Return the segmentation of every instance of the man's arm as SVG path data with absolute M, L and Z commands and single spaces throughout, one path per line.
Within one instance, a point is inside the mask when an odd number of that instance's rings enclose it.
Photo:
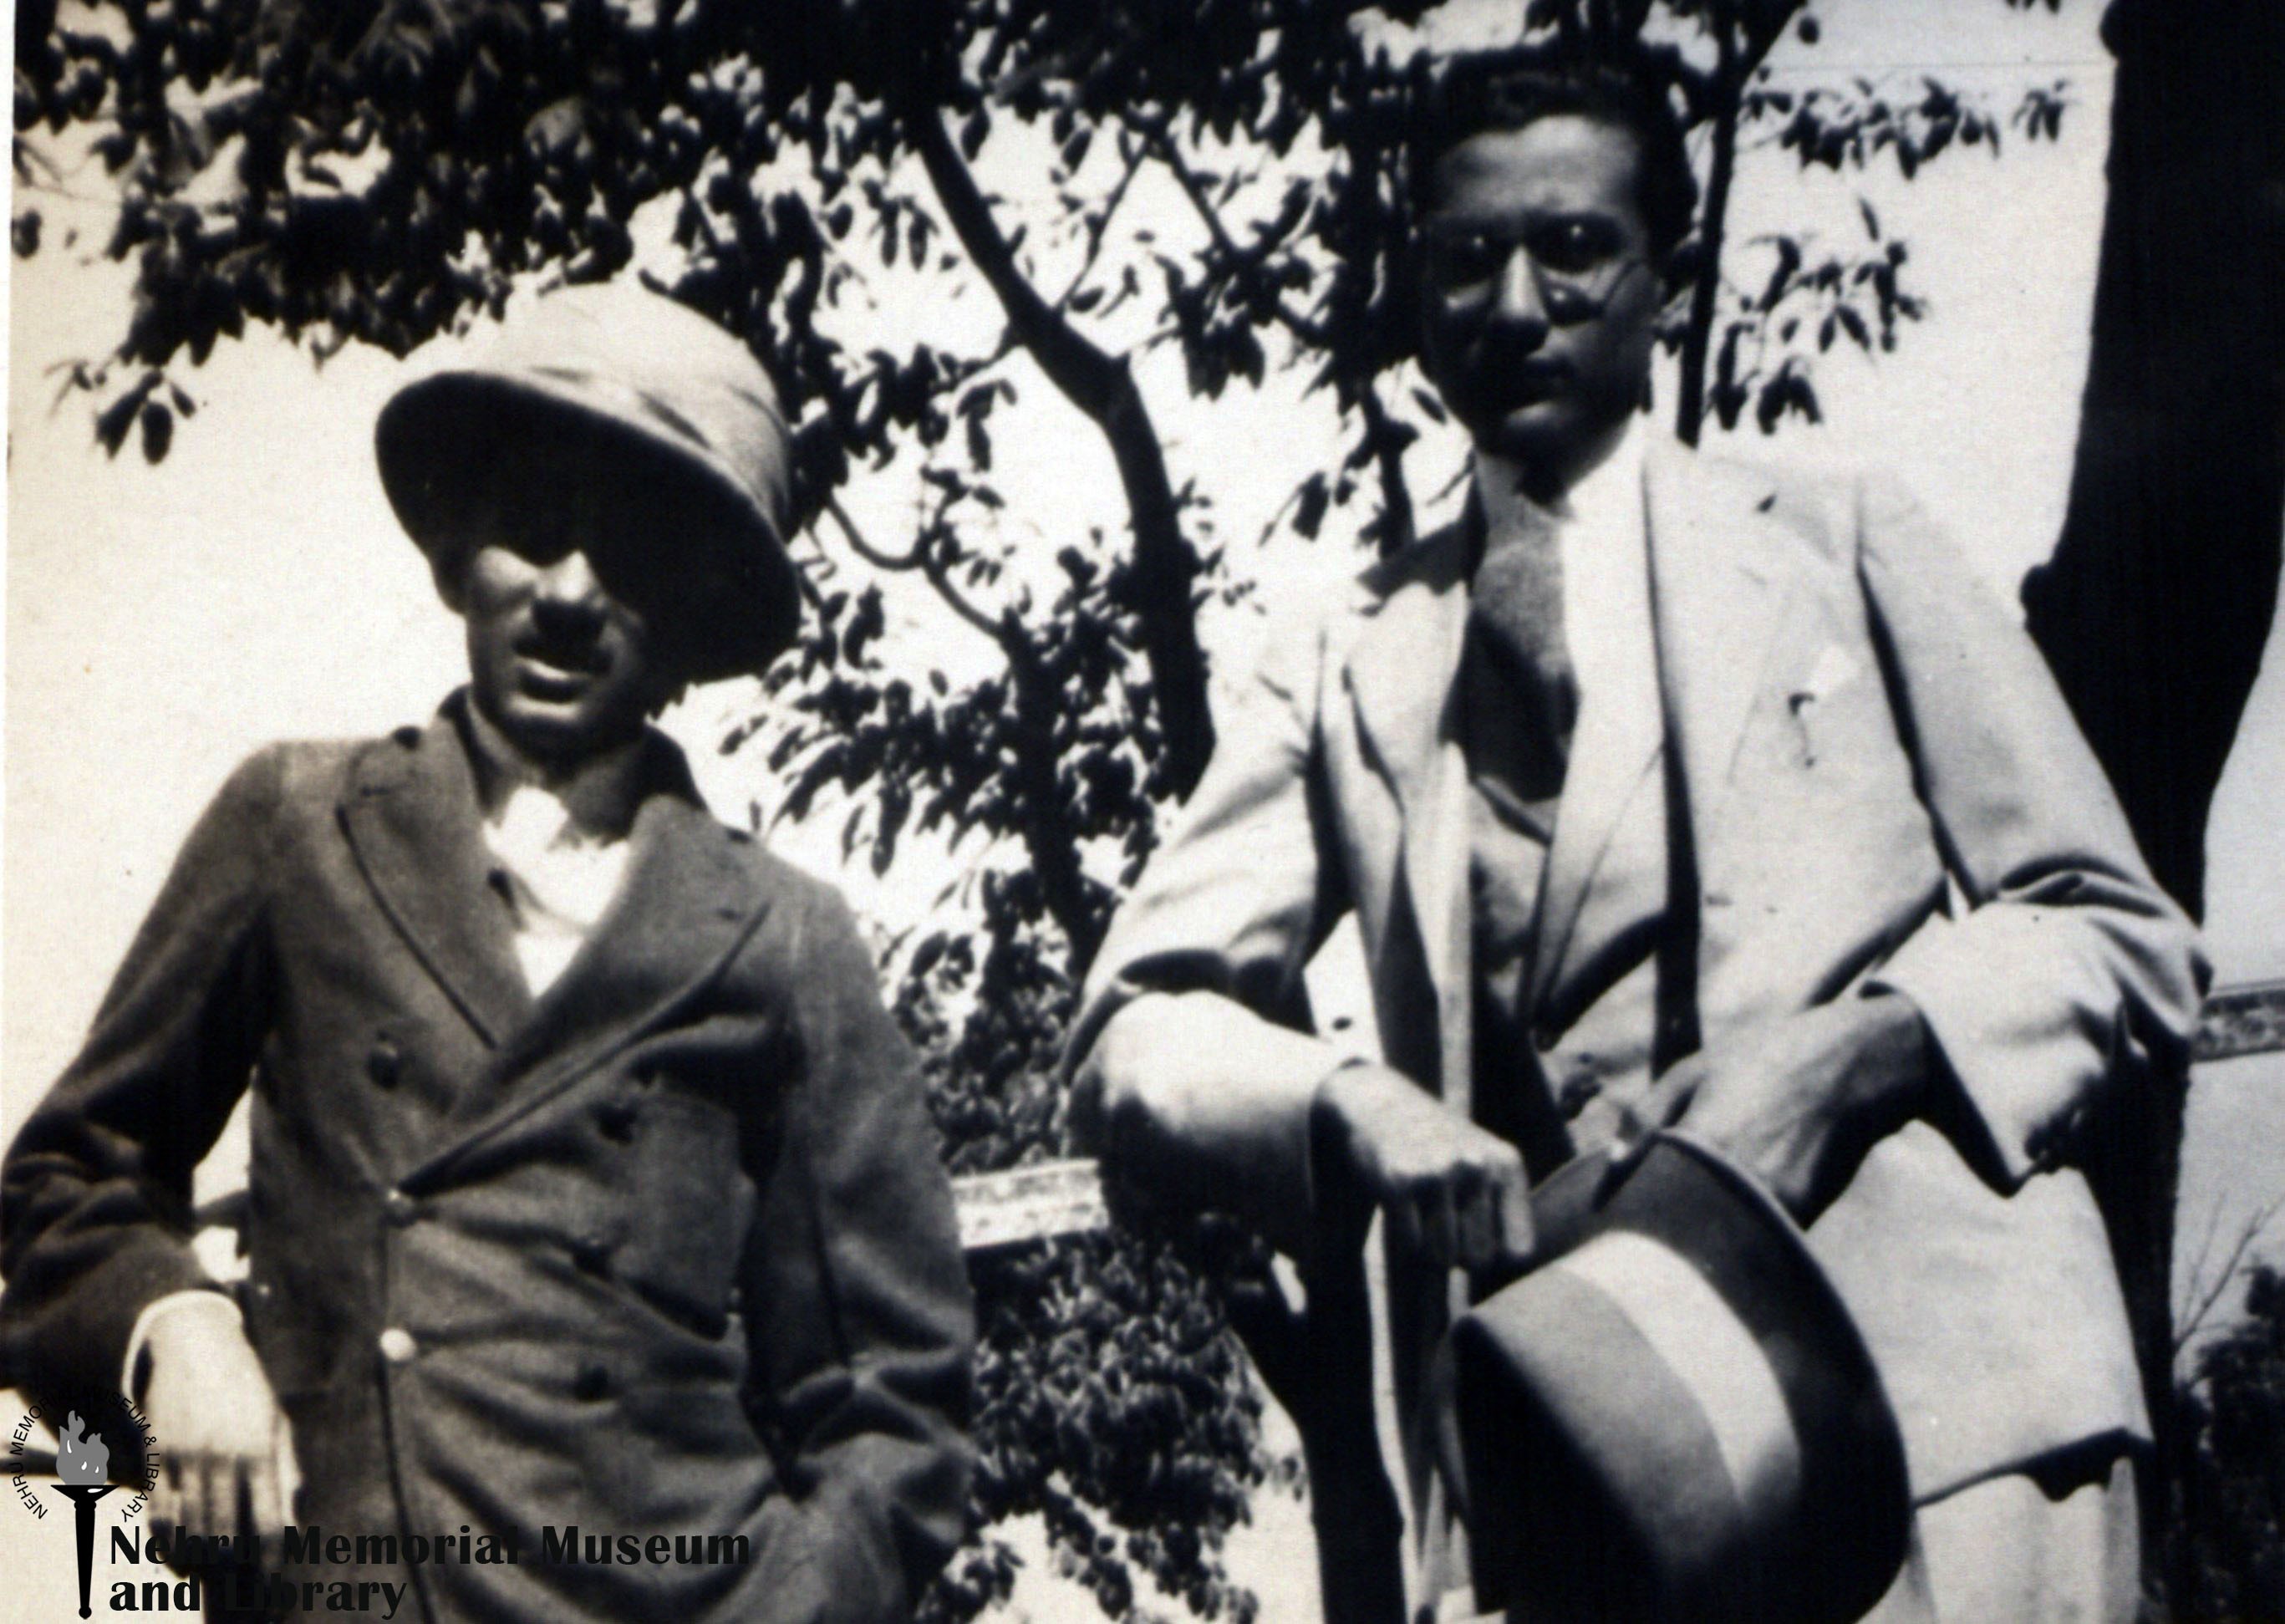
M 1897 718 L 1951 874 L 1970 906 L 1961 917 L 1930 916 L 1853 997 L 1806 1011 L 1685 1062 L 1661 1081 L 1662 1115 L 1720 1146 L 1761 1176 L 1804 1222 L 1833 1198 L 1871 1146 L 1915 1116 L 1937 1123 L 1986 1179 L 2005 1191 L 2062 1158 L 2090 1102 L 2107 1080 L 2143 1063 L 2152 1047 L 2184 1052 L 2207 975 L 2190 923 L 2149 878 L 2109 788 L 2034 647 L 1918 506 L 1892 485 L 1874 484 L 1863 495 L 1858 515 L 1860 577 Z
M 1360 1240 L 1375 1207 L 1385 1211 L 1398 1244 L 1441 1262 L 1480 1266 L 1519 1255 L 1528 1247 L 1527 1180 L 1515 1149 L 1444 1107 L 1416 1082 L 1384 1066 L 1351 1063 L 1338 1047 L 1312 1035 L 1303 971 L 1349 902 L 1316 736 L 1325 653 L 1322 629 L 1313 623 L 1271 639 L 1252 680 L 1221 718 L 1216 753 L 1197 788 L 1115 922 L 1096 961 L 1068 1047 L 1074 1135 L 1122 1178 L 1174 1212 L 1212 1210 L 1237 1216 L 1304 1266 Z
M 917 1064 L 880 1001 L 876 968 L 839 897 L 823 889 L 782 905 L 802 908 L 789 949 L 800 1075 L 786 1102 L 781 1165 L 768 1182 L 751 1245 L 763 1272 L 762 1296 L 747 1298 L 754 1360 L 766 1378 L 785 1495 L 770 1502 L 758 1534 L 752 1590 L 765 1617 L 787 1624 L 876 1624 L 907 1617 L 961 1536 L 973 1454 L 966 1436 L 975 1335 L 972 1304 L 946 1173 L 927 1118 Z
M 1316 1091 L 1344 1059 L 1336 1047 L 1312 1036 L 1303 971 L 1346 903 L 1314 752 L 1322 632 L 1313 623 L 1271 637 L 1251 679 L 1217 718 L 1218 743 L 1207 770 L 1114 921 L 1094 965 L 1065 1055 L 1074 1079 L 1072 1124 L 1080 1148 L 1103 1156 L 1112 1173 L 1174 1210 L 1221 1210 L 1250 1224 L 1291 1257 L 1308 1258 L 1315 1243 L 1311 1117 Z
M 110 988 L 80 1055 L 24 1124 L 0 1173 L 0 1263 L 9 1284 L 0 1312 L 15 1379 L 57 1404 L 91 1403 L 122 1379 L 137 1385 L 130 1345 L 149 1383 L 139 1393 L 166 1451 L 153 1517 L 202 1531 L 233 1532 L 241 1487 L 261 1526 L 274 1526 L 288 1514 L 293 1476 L 291 1441 L 231 1301 L 217 1291 L 190 1249 L 192 1178 L 246 1087 L 268 1019 L 262 922 L 280 758 L 265 751 L 238 769 L 195 827 Z
M 2171 1063 L 2186 1055 L 2210 972 L 2190 922 L 2150 877 L 2108 784 L 2037 650 L 1926 514 L 1895 484 L 1872 482 L 1861 496 L 1859 569 L 1921 788 L 1971 911 L 1958 918 L 1933 917 L 1894 953 L 1873 984 L 1909 997 L 1925 1021 L 1965 1106 L 1955 1136 L 1983 1176 L 2006 1190 L 2063 1157 L 2090 1102 L 2106 1079 L 2144 1068 L 2155 1052 Z
M 77 1058 L 24 1123 L 0 1173 L 0 1265 L 9 1286 L 1 1313 L 27 1382 L 106 1387 L 121 1370 L 131 1330 L 146 1305 L 171 1292 L 212 1286 L 190 1248 L 192 1177 L 245 1088 L 261 1038 L 265 1000 L 258 930 L 264 893 L 266 833 L 278 773 L 268 753 L 239 767 L 198 822 L 115 977 Z

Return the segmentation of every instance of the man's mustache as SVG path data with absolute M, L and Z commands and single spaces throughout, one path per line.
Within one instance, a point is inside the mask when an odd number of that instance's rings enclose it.
M 1509 403 L 1521 403 L 1545 398 L 1560 392 L 1574 378 L 1574 371 L 1567 363 L 1530 352 L 1513 353 L 1493 349 L 1480 353 L 1475 381 L 1479 393 Z
M 516 638 L 510 646 L 519 657 L 537 660 L 559 669 L 584 674 L 601 674 L 610 665 L 610 655 L 599 633 L 556 633 L 535 630 Z

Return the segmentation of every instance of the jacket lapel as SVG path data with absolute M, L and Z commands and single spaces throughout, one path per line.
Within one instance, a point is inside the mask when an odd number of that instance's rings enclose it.
M 540 1107 L 672 1016 L 708 985 L 767 914 L 767 898 L 740 849 L 742 838 L 716 822 L 698 801 L 678 753 L 671 757 L 668 778 L 643 800 L 629 835 L 631 851 L 618 891 L 596 928 L 482 1076 L 470 1080 L 447 1118 L 452 1141 L 429 1165 L 429 1171 Z
M 1528 1008 L 1540 1008 L 1592 944 L 1581 939 L 1579 928 L 1614 838 L 1652 780 L 1652 769 L 1659 758 L 1657 729 L 1653 726 L 1635 730 L 1647 737 L 1628 737 L 1598 757 L 1577 753 L 1573 783 L 1567 783 L 1545 870 L 1535 932 Z M 1590 743 L 1582 726 L 1579 740 Z
M 1773 652 L 1773 639 L 1787 602 L 1773 558 L 1772 482 L 1752 470 L 1654 443 L 1645 456 L 1645 543 L 1654 671 L 1642 685 L 1582 715 L 1543 890 L 1533 994 L 1541 1000 L 1582 953 L 1574 938 L 1598 868 L 1651 777 L 1661 744 L 1676 754 L 1686 804 L 1668 808 L 1702 844 L 1709 820 L 1719 812 L 1737 746 Z M 1464 522 L 1424 542 L 1351 647 L 1347 669 L 1362 741 L 1398 802 L 1403 833 L 1401 870 L 1445 1027 L 1464 1010 L 1468 961 L 1467 779 L 1453 708 L 1467 619 L 1466 578 L 1473 537 Z M 1468 1087 L 1448 1063 L 1466 1032 L 1446 1031 L 1446 1092 Z
M 1466 771 L 1453 710 L 1467 615 L 1466 571 L 1475 538 L 1472 524 L 1464 521 L 1427 539 L 1404 561 L 1404 577 L 1371 613 L 1349 651 L 1347 671 L 1362 740 L 1398 803 L 1403 845 L 1400 869 L 1420 936 L 1429 980 L 1445 1006 L 1460 992 L 1466 972 Z M 1468 1082 L 1448 1075 L 1442 1079 L 1448 1096 Z
M 1631 639 L 1603 671 L 1604 679 L 1585 691 L 1542 885 L 1533 953 L 1531 1007 L 1535 1008 L 1573 958 L 1573 938 L 1593 882 L 1621 821 L 1647 779 L 1661 742 L 1653 636 L 1647 624 L 1600 630 L 1608 637 Z M 1638 580 L 1612 599 L 1630 616 L 1646 612 L 1647 585 Z
M 356 763 L 337 815 L 361 871 L 382 911 L 428 974 L 488 1046 L 496 1047 L 523 1023 L 531 1008 L 505 909 L 485 906 L 489 861 L 483 844 L 472 770 L 449 703 L 424 732 L 402 732 L 366 748 Z
M 1688 804 L 1670 815 L 1687 816 L 1703 864 L 1705 835 L 1721 812 L 1739 739 L 1775 648 L 1775 633 L 1788 600 L 1773 556 L 1775 484 L 1755 471 L 1660 445 L 1646 460 L 1651 603 L 1668 744 L 1677 755 Z

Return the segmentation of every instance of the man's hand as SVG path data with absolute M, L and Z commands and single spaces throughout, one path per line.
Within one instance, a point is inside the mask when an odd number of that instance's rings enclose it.
M 1846 1188 L 1871 1148 L 1922 1110 L 1929 1066 L 1929 1038 L 1917 1008 L 1900 994 L 1881 993 L 1865 998 L 1845 998 L 1757 1029 L 1744 1038 L 1684 1060 L 1659 1081 L 1645 1125 L 1677 1127 L 1723 1153 L 1760 1180 L 1798 1221 L 1807 1225 Z
M 1522 1263 L 1531 1251 L 1533 1234 L 1527 1173 L 1516 1147 L 1453 1113 L 1400 1073 L 1381 1065 L 1350 1065 L 1334 1072 L 1320 1087 L 1316 1106 L 1322 1175 L 1347 1189 L 1329 1191 L 1328 1212 L 1358 1214 L 1359 1231 L 1375 1205 L 1383 1212 L 1395 1243 L 1436 1265 L 1475 1269 Z
M 154 1319 L 145 1345 L 150 1374 L 143 1405 L 161 1454 L 157 1487 L 150 1501 L 153 1523 L 201 1535 L 254 1534 L 274 1537 L 290 1521 L 300 1477 L 288 1424 L 249 1345 L 235 1306 L 217 1294 L 211 1307 L 192 1304 Z

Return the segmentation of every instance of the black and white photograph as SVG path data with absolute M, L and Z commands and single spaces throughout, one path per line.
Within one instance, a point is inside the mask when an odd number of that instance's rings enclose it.
M 676 1624 L 2285 1624 L 2285 656 L 2271 647 L 2285 536 L 2285 7 L 2265 0 L 16 0 L 0 836 L 0 1624 L 121 1615 Z

